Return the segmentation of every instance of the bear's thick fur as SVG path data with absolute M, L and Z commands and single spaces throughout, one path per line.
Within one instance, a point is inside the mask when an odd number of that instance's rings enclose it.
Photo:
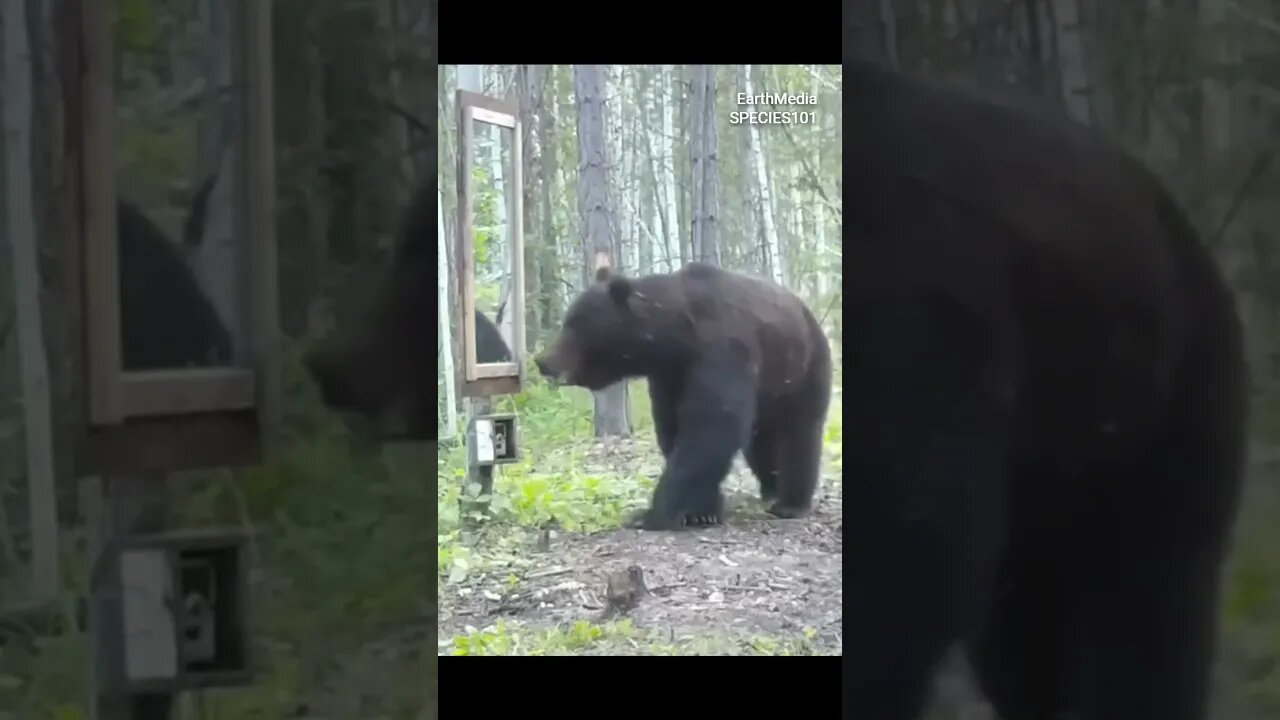
M 740 449 L 760 484 L 761 493 L 774 515 L 793 518 L 807 513 L 818 482 L 822 435 L 831 392 L 832 360 L 828 343 L 815 317 L 797 296 L 773 282 L 694 262 L 673 273 L 627 278 L 601 270 L 595 283 L 571 303 L 558 338 L 534 361 L 545 376 L 596 391 L 627 377 L 647 377 L 657 440 L 666 463 L 650 506 L 639 524 L 652 530 L 721 522 L 722 513 L 720 485 Z
M 1241 329 L 1231 292 L 1182 210 L 1151 172 L 1089 128 L 1013 100 L 995 100 L 858 62 L 846 62 L 844 92 L 847 348 L 843 382 L 846 526 L 845 709 L 847 716 L 894 720 L 918 717 L 937 661 L 953 641 L 964 641 L 982 687 L 1002 718 L 1199 720 L 1205 716 L 1214 644 L 1220 571 L 1236 513 L 1244 453 L 1246 382 Z
M 365 418 L 379 437 L 436 441 L 438 427 L 437 382 L 435 374 L 427 372 L 437 363 L 438 338 L 423 331 L 437 315 L 437 289 L 431 282 L 424 282 L 424 278 L 434 278 L 438 268 L 434 177 L 421 177 L 399 224 L 394 249 L 376 295 L 372 296 L 358 320 L 332 334 L 309 352 L 304 360 L 328 407 Z M 485 337 L 488 320 L 477 314 L 480 339 Z M 482 340 L 477 347 L 481 358 L 486 348 Z M 427 158 L 434 164 L 434 151 Z
M 120 278 L 120 313 L 122 366 L 125 371 L 134 371 L 223 365 L 232 362 L 233 343 L 229 333 L 178 247 L 134 204 L 121 199 L 117 204 L 118 261 Z

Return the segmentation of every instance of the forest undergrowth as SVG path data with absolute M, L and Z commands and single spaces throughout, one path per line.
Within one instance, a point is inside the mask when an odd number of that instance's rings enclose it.
M 440 655 L 666 654 L 838 654 L 841 635 L 841 419 L 838 379 L 825 437 L 825 461 L 817 511 L 809 518 L 785 521 L 769 517 L 759 502 L 755 478 L 738 462 L 726 485 L 730 518 L 723 527 L 677 532 L 648 533 L 622 527 L 627 519 L 647 506 L 663 462 L 654 437 L 645 381 L 631 381 L 629 390 L 632 436 L 625 438 L 593 438 L 591 396 L 584 389 L 552 387 L 534 376 L 523 394 L 499 400 L 494 412 L 515 411 L 519 417 L 522 459 L 496 470 L 492 495 L 482 497 L 478 484 L 465 484 L 465 447 L 442 443 L 438 463 Z M 641 570 L 645 590 L 634 607 L 620 613 L 609 598 L 610 581 L 633 566 Z
M 442 443 L 437 462 L 439 654 L 835 654 L 840 652 L 841 418 L 838 392 L 829 419 L 820 503 L 812 519 L 783 522 L 766 516 L 755 497 L 754 477 L 739 466 L 727 483 L 731 512 L 727 527 L 682 533 L 644 533 L 619 527 L 627 516 L 645 506 L 660 468 L 643 381 L 631 385 L 632 438 L 604 443 L 592 437 L 590 394 L 574 388 L 554 389 L 535 379 L 519 397 L 500 400 L 496 409 L 519 412 L 523 459 L 498 471 L 489 508 L 458 502 L 477 489 L 462 486 L 462 448 Z M 431 631 L 423 588 L 430 542 L 422 535 L 429 516 L 424 450 L 412 446 L 380 448 L 358 439 L 321 407 L 292 355 L 286 367 L 286 437 L 261 466 L 236 472 L 196 473 L 175 485 L 176 525 L 257 526 L 255 587 L 262 598 L 257 645 L 262 671 L 253 686 L 208 691 L 190 702 L 204 705 L 204 718 L 349 717 L 412 720 L 420 713 Z M 1256 406 L 1250 472 L 1226 588 L 1216 704 L 1221 719 L 1265 718 L 1280 711 L 1280 515 L 1280 411 L 1261 401 Z M 49 635 L 6 624 L 0 654 L 0 720 L 80 720 L 84 713 L 87 642 L 75 625 L 84 576 L 83 533 L 66 527 L 63 537 L 64 592 L 58 607 L 64 630 Z M 650 592 L 629 612 L 608 617 L 605 585 L 612 571 L 635 564 L 642 568 Z
M 171 482 L 176 527 L 254 527 L 257 532 L 251 548 L 256 619 L 255 652 L 260 671 L 253 685 L 210 690 L 183 698 L 180 716 L 210 720 L 263 720 L 283 717 L 376 720 L 415 720 L 422 712 L 432 626 L 424 584 L 429 578 L 429 453 L 423 446 L 379 447 L 348 432 L 338 418 L 323 409 L 291 346 L 286 360 L 283 436 L 261 465 L 236 471 L 192 472 Z M 43 636 L 11 633 L 0 647 L 0 720 L 83 720 L 85 713 L 88 643 L 71 621 L 59 633 Z M 66 620 L 74 619 L 84 585 L 83 532 L 68 528 L 64 533 L 64 596 L 60 605 Z
M 1217 690 L 1223 718 L 1266 718 L 1280 716 L 1280 521 L 1280 416 L 1280 391 L 1274 388 L 1255 393 L 1251 417 L 1251 436 L 1248 471 L 1227 574 Z

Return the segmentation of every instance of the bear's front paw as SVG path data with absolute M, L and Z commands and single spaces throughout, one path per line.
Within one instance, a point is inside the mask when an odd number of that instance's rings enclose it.
M 708 513 L 702 514 L 686 514 L 684 517 L 684 525 L 687 527 L 708 527 L 717 526 L 723 523 L 723 518 L 718 514 Z

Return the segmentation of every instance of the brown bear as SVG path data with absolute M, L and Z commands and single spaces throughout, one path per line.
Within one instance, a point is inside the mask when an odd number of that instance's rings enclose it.
M 666 462 L 649 507 L 635 522 L 646 529 L 668 529 L 721 523 L 723 516 L 721 485 L 737 452 L 742 451 L 771 513 L 780 517 L 797 517 L 808 513 L 818 483 L 823 431 L 831 394 L 833 367 L 828 342 L 815 316 L 795 294 L 773 282 L 693 262 L 674 273 L 627 278 L 602 268 L 595 284 L 579 295 L 567 310 L 560 334 L 535 361 L 543 376 L 596 391 L 628 377 L 647 377 L 657 441 Z
M 319 344 L 306 355 L 305 362 L 327 406 L 353 417 L 364 417 L 365 425 L 379 438 L 436 441 L 438 420 L 436 375 L 429 371 L 437 361 L 438 346 L 421 328 L 437 316 L 437 287 L 423 278 L 434 278 L 437 270 L 434 179 L 424 176 L 419 182 L 399 224 L 394 251 L 377 295 L 372 298 L 357 322 Z M 484 363 L 509 361 L 513 356 L 493 321 L 479 311 L 475 311 L 477 362 Z
M 121 348 L 123 370 L 130 371 L 167 369 L 228 364 L 232 361 L 233 340 L 177 245 L 134 203 L 118 198 L 117 215 Z M 202 234 L 204 229 L 191 220 L 197 214 L 193 207 L 187 222 L 194 235 Z
M 846 60 L 844 92 L 846 232 L 844 397 L 845 537 L 844 708 L 849 717 L 908 720 L 922 712 L 935 666 L 954 641 L 963 642 L 982 688 L 1001 717 L 1196 720 L 1205 717 L 1216 630 L 1219 577 L 1239 499 L 1245 440 L 1246 382 L 1242 330 L 1231 291 L 1185 213 L 1153 174 L 1101 134 L 1028 102 L 998 98 Z

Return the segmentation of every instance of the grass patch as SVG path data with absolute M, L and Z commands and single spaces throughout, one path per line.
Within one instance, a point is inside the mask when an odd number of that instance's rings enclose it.
M 1243 690 L 1257 707 L 1273 713 L 1280 712 L 1280 528 L 1274 520 L 1280 516 L 1280 478 L 1274 477 L 1275 471 L 1270 469 L 1263 477 L 1251 478 L 1242 507 L 1234 552 L 1227 576 L 1227 584 L 1223 607 L 1224 630 L 1232 649 L 1232 661 L 1240 665 L 1232 674 L 1240 674 Z
M 264 663 L 254 685 L 205 693 L 203 717 L 213 720 L 262 720 L 296 716 L 299 707 L 317 705 L 342 717 L 414 717 L 422 705 L 427 649 L 424 638 L 404 637 L 406 628 L 425 627 L 431 616 L 425 597 L 430 577 L 430 534 L 423 532 L 430 508 L 425 449 L 380 447 L 352 436 L 333 415 L 322 408 L 299 362 L 299 348 L 290 344 L 285 366 L 284 436 L 261 465 L 234 471 L 190 473 L 173 481 L 175 526 L 256 526 L 259 544 L 251 549 L 260 568 L 257 649 Z M 84 719 L 87 639 L 75 631 L 0 646 L 0 720 Z M 68 550 L 63 614 L 72 619 L 85 578 L 83 556 Z M 68 548 L 81 546 L 69 530 Z
M 626 515 L 647 505 L 655 477 L 661 469 L 660 460 L 653 458 L 623 474 L 590 462 L 599 455 L 592 430 L 590 393 L 574 388 L 557 388 L 535 380 L 517 397 L 500 399 L 494 412 L 518 412 L 523 460 L 495 470 L 492 496 L 481 495 L 479 485 L 465 483 L 465 447 L 441 445 L 438 460 L 437 506 L 439 535 L 437 546 L 439 579 L 446 584 L 459 584 L 474 572 L 498 564 L 505 567 L 518 560 L 510 552 L 524 540 L 520 529 L 553 526 L 569 531 L 588 532 L 620 526 Z M 653 432 L 645 381 L 631 382 L 629 392 L 633 432 L 640 437 Z
M 614 529 L 647 506 L 664 463 L 655 443 L 646 382 L 638 379 L 627 383 L 633 440 L 611 445 L 594 437 L 591 393 L 576 387 L 552 387 L 533 374 L 520 396 L 499 399 L 492 411 L 517 413 L 523 459 L 495 469 L 492 496 L 481 496 L 479 485 L 465 483 L 465 446 L 441 447 L 438 462 L 437 510 L 439 519 L 437 569 L 442 599 L 453 593 L 498 592 L 517 588 L 524 570 L 546 560 L 529 555 L 534 538 L 545 532 L 589 533 Z M 586 621 L 551 628 L 527 626 L 509 619 L 482 628 L 470 627 L 442 641 L 441 654 L 460 655 L 654 654 L 687 655 L 813 655 L 811 629 L 797 637 L 743 637 L 700 630 L 686 637 L 636 628 L 627 620 L 594 623 Z M 835 393 L 824 436 L 827 474 L 841 472 L 842 425 L 839 392 Z
M 816 632 L 806 627 L 799 638 L 780 639 L 763 637 L 743 638 L 699 632 L 695 634 L 668 634 L 636 628 L 628 619 L 598 623 L 583 621 L 553 628 L 533 629 L 501 620 L 483 629 L 470 628 L 449 640 L 444 649 L 448 654 L 456 656 L 508 655 L 521 656 L 568 655 L 614 655 L 618 653 L 656 655 L 814 655 L 811 641 Z
M 593 435 L 591 394 L 578 388 L 555 388 L 535 377 L 521 395 L 500 399 L 493 411 L 518 413 L 523 459 L 495 470 L 492 495 L 481 495 L 478 483 L 465 483 L 465 446 L 441 444 L 437 470 L 438 572 L 442 584 L 458 584 L 478 570 L 521 562 L 507 550 L 523 541 L 522 528 L 554 527 L 573 532 L 591 532 L 619 527 L 627 517 L 647 507 L 655 480 L 662 470 L 662 460 L 653 439 L 652 418 L 645 380 L 629 381 L 629 403 L 634 438 L 645 453 L 613 465 Z M 827 472 L 842 472 L 842 416 L 838 392 L 833 399 L 824 436 Z

